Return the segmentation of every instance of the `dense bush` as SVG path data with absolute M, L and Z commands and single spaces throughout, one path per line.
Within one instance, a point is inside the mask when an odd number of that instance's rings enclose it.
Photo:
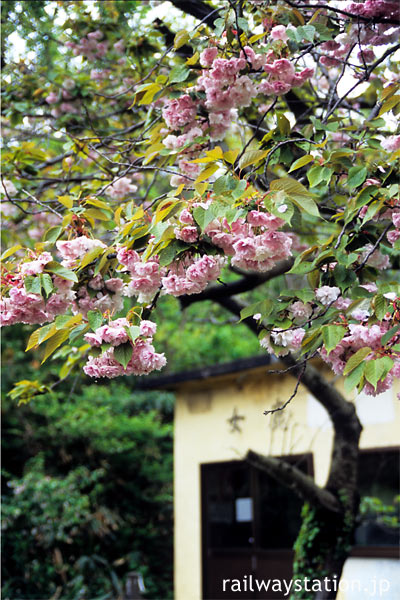
M 149 598 L 166 598 L 171 597 L 172 543 L 172 397 L 168 394 L 135 394 L 125 386 L 98 386 L 92 385 L 75 391 L 68 400 L 64 392 L 39 395 L 31 404 L 17 407 L 8 400 L 3 405 L 4 482 L 3 489 L 3 598 L 40 598 L 61 597 L 66 599 L 85 598 L 120 598 L 125 575 L 129 570 L 138 570 L 143 574 Z

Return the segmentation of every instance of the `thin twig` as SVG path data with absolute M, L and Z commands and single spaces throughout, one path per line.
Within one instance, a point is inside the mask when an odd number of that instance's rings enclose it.
M 300 386 L 302 376 L 303 376 L 307 365 L 307 361 L 303 365 L 298 377 L 294 391 L 287 401 L 281 406 L 274 409 L 268 410 L 263 413 L 265 415 L 273 414 L 273 413 L 284 410 L 287 407 L 297 394 L 299 386 Z

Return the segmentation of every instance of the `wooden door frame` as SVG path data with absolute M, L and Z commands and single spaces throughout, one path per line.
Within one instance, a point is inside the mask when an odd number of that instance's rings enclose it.
M 238 459 L 235 460 L 217 461 L 199 464 L 200 470 L 201 528 L 201 597 L 204 598 L 204 594 L 206 587 L 206 574 L 208 543 L 208 525 L 206 511 L 207 506 L 206 497 L 206 488 L 205 484 L 206 472 L 214 467 L 231 465 L 233 466 L 246 465 L 246 461 Z M 258 491 L 256 488 L 256 479 L 255 475 L 257 468 L 247 465 L 250 472 L 250 484 L 251 496 L 253 500 L 253 527 L 254 537 L 256 541 L 257 522 L 259 517 L 259 507 L 258 500 L 255 496 Z M 308 452 L 276 457 L 292 463 L 302 460 L 306 460 L 307 468 L 307 474 L 314 478 L 314 464 L 312 452 Z M 226 553 L 233 552 L 240 552 L 250 555 L 255 552 L 258 548 L 232 548 L 224 550 Z M 263 549 L 267 552 L 279 553 L 280 549 Z

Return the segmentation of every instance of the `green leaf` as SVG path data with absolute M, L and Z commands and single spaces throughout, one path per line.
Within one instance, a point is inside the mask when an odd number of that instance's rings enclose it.
M 24 286 L 27 293 L 38 294 L 36 295 L 41 295 L 41 282 L 39 277 L 35 276 L 27 276 L 24 280 Z
M 87 319 L 90 326 L 93 331 L 97 329 L 102 325 L 103 321 L 103 317 L 101 313 L 99 311 L 95 310 L 89 310 L 87 314 Z
M 288 272 L 288 273 L 299 274 L 304 274 L 309 273 L 315 269 L 316 268 L 313 262 L 304 261 L 302 262 L 298 262 L 297 264 L 295 263 L 292 267 Z
M 178 49 L 184 45 L 188 42 L 190 38 L 189 34 L 186 30 L 182 30 L 177 32 L 174 38 L 174 49 Z
M 311 215 L 316 217 L 320 217 L 320 215 L 318 207 L 314 200 L 310 197 L 305 196 L 301 197 L 296 197 L 292 195 L 291 197 L 293 201 L 299 208 L 304 210 L 307 213 Z
M 32 333 L 29 338 L 27 344 L 25 351 L 26 352 L 39 344 L 39 342 L 40 330 L 43 328 L 39 328 Z
M 363 360 L 358 366 L 354 368 L 344 380 L 344 387 L 345 391 L 349 393 L 351 390 L 359 384 L 363 376 L 364 371 L 366 364 Z
M 346 185 L 351 189 L 358 187 L 364 182 L 367 176 L 368 172 L 367 168 L 362 166 L 356 166 L 349 169 Z
M 290 122 L 287 118 L 283 113 L 278 112 L 276 116 L 277 116 L 278 128 L 281 135 L 286 135 L 286 136 L 290 133 L 291 127 Z
M 45 232 L 43 239 L 43 241 L 48 242 L 54 243 L 62 233 L 63 229 L 61 226 L 54 226 L 56 227 L 52 227 Z
M 88 328 L 86 324 L 82 323 L 76 327 L 70 332 L 69 337 L 69 342 L 71 343 L 81 336 L 82 334 L 87 332 Z
M 265 299 L 267 300 L 262 300 L 252 304 L 242 309 L 240 313 L 240 321 L 246 318 L 251 317 L 255 314 L 260 313 L 264 317 L 268 316 L 272 311 L 274 306 L 274 302 L 270 299 Z
M 104 253 L 104 248 L 100 247 L 95 247 L 87 253 L 83 257 L 79 266 L 80 271 L 82 269 L 91 263 L 95 260 L 102 254 Z
M 289 173 L 306 165 L 314 161 L 314 157 L 312 155 L 308 154 L 304 156 L 303 156 L 295 161 L 291 166 L 289 170 Z
M 67 329 L 65 330 L 60 330 L 55 333 L 49 340 L 46 345 L 43 359 L 42 364 L 46 361 L 49 356 L 69 337 L 69 330 Z
M 343 266 L 344 265 L 337 264 L 334 269 L 333 272 L 336 284 L 342 289 L 346 289 L 352 285 L 357 279 L 356 274 L 351 270 Z
M 203 232 L 209 223 L 215 218 L 214 214 L 211 210 L 200 207 L 195 207 L 193 210 L 193 216 L 196 222 L 200 227 Z
M 180 65 L 175 67 L 171 70 L 171 71 L 169 75 L 169 83 L 179 83 L 184 81 L 188 78 L 190 74 L 190 70 L 184 65 Z
M 333 325 L 329 325 L 322 328 L 322 335 L 325 347 L 328 354 L 337 346 L 346 334 L 346 328 L 342 326 Z
M 313 216 L 320 216 L 318 208 L 309 191 L 301 183 L 290 177 L 286 177 L 271 181 L 270 186 L 270 191 L 283 191 L 288 194 L 288 195 L 299 208 Z
M 202 171 L 200 173 L 196 179 L 194 183 L 199 183 L 207 179 L 213 175 L 219 168 L 219 164 L 212 164 Z
M 251 150 L 244 153 L 244 154 L 239 161 L 239 169 L 243 169 L 249 166 L 256 164 L 265 158 L 269 154 L 270 150 Z
M 246 190 L 247 186 L 247 184 L 246 180 L 235 180 L 236 182 L 235 188 L 232 190 L 231 195 L 234 200 L 238 200 L 243 195 Z
M 1 259 L 2 261 L 9 257 L 16 252 L 22 248 L 23 247 L 19 244 L 18 244 L 4 251 L 2 255 L 1 254 Z
M 310 184 L 310 187 L 314 187 L 318 185 L 322 182 L 326 184 L 329 182 L 331 177 L 333 173 L 333 170 L 329 168 L 324 166 L 316 165 L 310 169 L 307 173 L 307 177 Z
M 301 354 L 309 353 L 313 353 L 321 347 L 322 341 L 322 336 L 319 328 L 315 331 L 315 335 L 311 336 L 303 340 Z
M 230 193 L 236 188 L 238 180 L 230 175 L 225 175 L 220 177 L 214 182 L 213 186 L 213 190 L 215 194 L 220 195 L 224 194 L 227 190 Z
M 55 319 L 55 325 L 57 330 L 62 329 L 64 329 L 71 318 L 71 315 L 58 315 Z
M 248 32 L 249 32 L 249 24 L 247 19 L 243 17 L 238 17 L 237 20 L 237 22 L 239 26 L 243 31 Z
M 400 95 L 394 95 L 387 100 L 383 103 L 378 115 L 378 117 L 379 117 L 387 112 L 391 110 L 400 103 Z
M 56 333 L 57 329 L 54 323 L 50 323 L 50 324 L 43 326 L 39 331 L 39 336 L 38 343 L 40 344 L 51 337 Z
M 297 32 L 301 37 L 301 39 L 305 39 L 308 41 L 313 42 L 316 30 L 314 26 L 312 25 L 305 25 L 297 28 Z
M 378 294 L 375 298 L 374 300 L 374 304 L 375 314 L 378 319 L 381 320 L 383 319 L 387 311 L 387 304 L 386 300 L 382 294 Z
M 377 383 L 385 378 L 394 365 L 394 361 L 389 357 L 384 357 L 368 361 L 365 365 L 364 374 L 367 381 L 373 385 L 376 391 Z
M 78 278 L 74 272 L 64 267 L 55 261 L 53 261 L 46 264 L 45 270 L 58 276 L 69 281 L 78 282 Z
M 397 325 L 393 327 L 382 336 L 381 340 L 381 344 L 382 346 L 386 345 L 386 344 L 400 329 L 400 325 Z
M 118 346 L 114 347 L 114 351 L 113 355 L 116 361 L 118 362 L 126 369 L 127 365 L 132 357 L 133 349 L 132 345 L 128 342 L 125 343 Z
M 54 289 L 51 276 L 49 274 L 45 273 L 41 273 L 39 276 L 41 284 L 41 286 L 45 293 L 47 299 L 48 297 Z
M 67 208 L 70 209 L 73 207 L 73 197 L 72 197 L 68 195 L 62 195 L 57 197 L 57 200 L 63 205 Z
M 173 261 L 176 255 L 177 249 L 175 244 L 173 243 L 169 243 L 168 245 L 158 252 L 159 259 L 159 263 L 161 267 L 167 266 Z
M 84 216 L 103 221 L 108 221 L 112 218 L 112 214 L 111 211 L 105 211 L 102 209 L 93 208 L 89 208 L 84 211 Z
M 345 368 L 342 375 L 346 375 L 355 369 L 358 365 L 364 361 L 364 360 L 373 350 L 369 347 L 364 347 L 359 350 L 353 355 L 349 359 L 346 364 Z
M 138 326 L 132 325 L 127 328 L 127 332 L 133 343 L 140 334 L 140 326 Z

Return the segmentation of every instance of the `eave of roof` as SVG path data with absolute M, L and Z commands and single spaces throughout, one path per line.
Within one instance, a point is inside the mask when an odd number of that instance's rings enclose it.
M 215 377 L 219 377 L 268 365 L 272 363 L 270 355 L 260 355 L 219 364 L 155 377 L 143 377 L 135 381 L 135 390 L 176 389 L 181 384 L 194 381 L 201 381 Z

